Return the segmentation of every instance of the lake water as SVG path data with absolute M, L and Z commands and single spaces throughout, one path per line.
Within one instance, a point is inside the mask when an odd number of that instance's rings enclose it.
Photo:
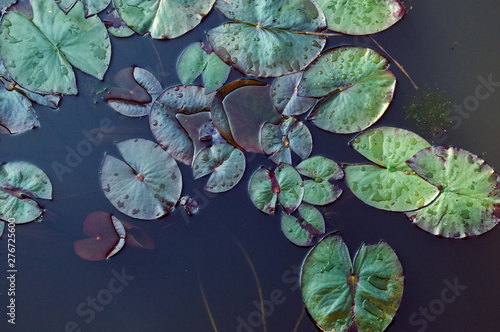
M 34 163 L 47 173 L 54 185 L 53 201 L 40 201 L 46 210 L 42 223 L 16 226 L 16 326 L 7 323 L 7 246 L 4 235 L 0 242 L 0 331 L 65 331 L 67 326 L 78 326 L 83 331 L 214 331 L 200 289 L 200 281 L 218 331 L 264 331 L 258 308 L 259 296 L 257 284 L 244 252 L 248 255 L 256 271 L 267 310 L 266 331 L 319 331 L 306 313 L 298 323 L 303 307 L 298 281 L 298 270 L 308 250 L 294 246 L 281 233 L 279 215 L 272 217 L 262 214 L 251 204 L 246 187 L 251 174 L 261 165 L 273 166 L 266 157 L 249 154 L 246 173 L 239 185 L 228 193 L 209 195 L 204 192 L 205 178 L 194 181 L 189 167 L 181 166 L 184 182 L 184 193 L 196 196 L 203 209 L 195 216 L 188 219 L 180 208 L 159 221 L 137 221 L 121 214 L 106 199 L 100 187 L 99 170 L 105 153 L 120 156 L 113 142 L 138 137 L 153 140 L 147 119 L 123 118 L 106 104 L 99 93 L 107 85 L 78 71 L 79 97 L 63 97 L 59 110 L 36 108 L 42 127 L 20 135 L 0 137 L 0 163 L 22 160 Z M 336 203 L 320 209 L 325 216 L 328 231 L 339 230 L 353 255 L 363 242 L 371 244 L 383 239 L 394 248 L 403 266 L 405 277 L 405 290 L 400 308 L 388 332 L 498 331 L 500 281 L 500 227 L 474 239 L 458 240 L 439 239 L 413 226 L 404 215 L 374 209 L 359 201 L 342 182 L 344 192 Z M 492 0 L 477 1 L 405 1 L 409 11 L 400 23 L 374 37 L 405 69 L 421 88 L 439 89 L 455 104 L 474 109 L 446 128 L 445 136 L 433 137 L 437 143 L 460 147 L 482 156 L 495 170 L 500 170 L 499 133 L 500 115 L 500 83 L 491 87 L 490 95 L 483 100 L 473 99 L 482 78 L 500 82 L 500 2 Z M 113 56 L 105 79 L 108 83 L 119 70 L 134 65 L 150 70 L 167 87 L 179 84 L 175 69 L 176 58 L 188 44 L 205 39 L 204 31 L 219 25 L 225 18 L 214 9 L 197 29 L 175 40 L 151 42 L 150 37 L 112 38 Z M 73 242 L 83 238 L 82 221 L 93 211 L 106 211 L 133 223 L 149 233 L 156 243 L 155 250 L 144 250 L 126 246 L 115 258 L 99 262 L 84 261 L 73 252 Z M 75 149 L 84 138 L 83 131 L 98 128 L 103 118 L 115 127 L 92 152 L 59 180 L 52 166 L 53 162 L 65 163 L 67 148 Z M 321 131 L 309 123 L 314 142 L 313 155 L 326 155 L 340 162 L 362 162 L 364 158 L 346 145 L 354 135 L 337 135 Z M 405 119 L 404 106 L 417 94 L 409 81 L 396 66 L 391 66 L 398 80 L 394 101 L 376 125 L 391 125 L 417 131 L 415 124 Z M 351 44 L 379 49 L 368 38 L 330 37 L 327 47 Z M 97 296 L 106 304 L 92 307 L 88 302 Z M 233 71 L 230 79 L 241 77 Z

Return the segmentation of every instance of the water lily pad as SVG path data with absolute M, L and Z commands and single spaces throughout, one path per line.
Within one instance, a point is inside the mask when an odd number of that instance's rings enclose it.
M 2 236 L 5 228 L 6 223 L 0 220 L 0 237 Z
M 12 218 L 16 224 L 21 224 L 30 222 L 36 219 L 43 213 L 43 208 L 34 199 L 43 199 L 52 200 L 52 185 L 47 175 L 39 168 L 27 162 L 10 162 L 0 166 L 0 220 L 7 221 Z
M 203 149 L 196 157 L 193 162 L 193 175 L 195 179 L 211 174 L 205 189 L 210 192 L 218 193 L 227 191 L 233 188 L 241 179 L 244 173 L 246 162 L 245 157 L 242 151 L 227 143 L 213 145 L 212 147 Z
M 84 3 L 85 16 L 88 17 L 99 13 L 106 9 L 111 2 L 111 0 L 79 0 Z M 78 0 L 59 0 L 55 0 L 56 4 L 58 5 L 61 10 L 67 13 L 71 10 Z
M 263 151 L 266 155 L 270 155 L 270 159 L 277 164 L 283 163 L 292 164 L 291 151 L 292 149 L 300 158 L 304 159 L 309 156 L 312 150 L 312 137 L 308 128 L 301 122 L 292 117 L 284 117 L 278 126 L 271 123 L 266 123 L 262 126 L 261 131 L 260 143 Z
M 330 30 L 352 35 L 361 35 L 372 34 L 387 29 L 401 19 L 405 12 L 405 7 L 397 0 L 351 0 L 347 1 L 335 0 L 316 0 L 323 10 L 327 20 L 328 27 Z
M 167 214 L 173 209 L 180 197 L 182 186 L 182 179 L 180 171 L 174 159 L 158 145 L 153 142 L 142 139 L 130 139 L 116 144 L 125 162 L 107 154 L 101 168 L 101 185 L 107 198 L 121 212 L 134 218 L 150 220 L 159 218 Z
M 338 186 L 331 183 L 328 181 L 335 180 L 341 180 L 344 176 L 342 169 L 336 162 L 328 158 L 321 156 L 314 156 L 303 161 L 295 168 L 299 173 L 314 180 L 304 180 L 304 201 L 316 205 L 326 205 L 335 201 L 342 193 L 342 189 Z
M 227 17 L 237 22 L 226 23 L 207 32 L 208 38 L 215 52 L 221 59 L 246 75 L 262 77 L 275 77 L 300 71 L 310 64 L 319 54 L 327 41 L 325 37 L 306 33 L 324 30 L 326 26 L 324 14 L 315 1 L 307 0 L 277 0 L 273 1 L 261 0 L 235 0 L 229 1 L 217 0 L 216 7 Z
M 0 86 L 0 127 L 5 128 L 6 132 L 13 134 L 20 133 L 36 127 L 39 127 L 40 123 L 30 100 L 21 93 L 14 89 L 10 90 L 4 86 L 10 83 L 0 78 L 1 81 Z
M 301 218 L 299 218 L 283 213 L 281 219 L 281 227 L 282 231 L 287 238 L 289 240 L 297 246 L 309 246 L 313 245 L 315 238 L 325 234 L 325 223 L 321 212 L 314 207 L 306 203 L 302 203 L 298 209 Z
M 366 129 L 378 120 L 383 114 L 392 100 L 397 80 L 389 69 L 389 61 L 380 54 L 370 49 L 350 46 L 344 46 L 327 50 L 305 70 L 302 81 L 299 86 L 298 91 L 299 95 L 310 97 L 324 97 L 316 105 L 308 117 L 315 125 L 324 130 L 332 132 L 345 134 L 357 132 Z
M 291 166 L 287 164 L 281 164 L 274 170 L 269 170 L 263 167 L 259 168 L 252 176 L 249 183 L 249 189 L 250 197 L 254 205 L 261 211 L 272 216 L 275 212 L 275 206 L 278 198 L 284 210 L 289 215 L 295 211 L 302 201 L 304 192 L 302 180 L 296 170 Z
M 165 90 L 156 100 L 150 114 L 150 127 L 155 138 L 162 148 L 168 152 L 173 158 L 189 166 L 191 166 L 194 155 L 194 145 L 189 135 L 176 118 L 176 114 L 195 114 L 200 112 L 209 111 L 215 93 L 209 94 L 205 94 L 204 87 L 192 86 L 177 86 Z
M 202 125 L 199 131 L 199 140 L 204 142 L 209 141 L 213 142 L 213 144 L 226 143 L 227 141 L 218 131 L 213 124 L 212 120 L 208 121 Z
M 194 43 L 184 50 L 179 59 L 177 65 L 177 72 L 182 84 L 186 85 L 191 84 L 200 74 L 202 76 L 206 93 L 210 93 L 215 91 L 225 83 L 229 75 L 231 67 L 225 63 L 214 53 L 210 46 L 203 43 Z
M 349 144 L 356 150 L 368 159 L 378 165 L 368 164 L 349 165 L 345 168 L 346 178 L 349 187 L 356 196 L 366 204 L 380 209 L 392 211 L 409 211 L 424 207 L 436 198 L 439 193 L 438 188 L 423 179 L 412 171 L 405 162 L 417 152 L 430 146 L 428 142 L 416 134 L 406 130 L 392 127 L 381 127 L 364 131 Z
M 175 116 L 178 121 L 182 127 L 187 133 L 189 137 L 193 143 L 194 149 L 193 156 L 195 156 L 203 149 L 209 147 L 213 145 L 211 141 L 205 140 L 200 140 L 200 133 L 208 121 L 210 122 L 210 112 L 201 112 L 194 114 L 185 114 L 179 113 Z
M 78 256 L 86 260 L 95 261 L 107 259 L 113 256 L 121 250 L 125 244 L 126 232 L 123 225 L 117 218 L 106 212 L 93 212 L 87 216 L 83 224 L 83 233 L 91 238 L 75 241 L 73 245 L 74 249 Z
M 293 74 L 277 77 L 272 84 L 271 93 L 274 105 L 279 112 L 284 115 L 295 116 L 300 115 L 310 110 L 317 100 L 314 98 L 302 97 L 298 95 L 298 86 L 303 76 L 303 72 L 299 72 Z
M 182 35 L 196 27 L 201 21 L 204 16 L 208 14 L 216 0 L 170 0 L 166 1 L 156 0 L 113 0 L 115 7 L 126 24 L 135 31 L 142 35 L 149 32 L 154 39 L 172 39 Z
M 199 205 L 197 201 L 193 198 L 188 196 L 182 196 L 179 202 L 184 208 L 188 216 L 191 216 L 195 214 L 199 211 Z
M 492 229 L 499 222 L 500 214 L 500 182 L 498 174 L 483 160 L 477 156 L 467 151 L 458 148 L 437 146 L 425 149 L 414 155 L 407 163 L 416 173 L 431 183 L 439 187 L 441 192 L 435 201 L 423 209 L 405 213 L 415 225 L 432 234 L 449 238 L 463 238 L 482 234 Z
M 54 1 L 32 0 L 31 4 L 33 8 L 33 21 L 18 12 L 10 11 L 4 16 L 0 29 L 0 46 L 2 50 L 1 56 L 5 66 L 13 79 L 23 87 L 35 92 L 47 94 L 53 93 L 76 94 L 77 90 L 75 76 L 71 64 L 84 72 L 97 78 L 102 79 L 108 67 L 111 55 L 111 46 L 106 28 L 97 15 L 84 19 L 83 5 L 79 0 L 68 14 L 60 10 Z
M 282 117 L 275 109 L 272 104 L 270 93 L 270 87 L 261 82 L 253 80 L 238 80 L 230 83 L 219 90 L 214 99 L 211 109 L 212 119 L 213 123 L 222 136 L 232 144 L 246 152 L 250 152 L 263 153 L 260 141 L 260 131 L 263 124 L 267 122 L 277 125 Z
M 104 16 L 102 20 L 106 27 L 108 31 L 112 36 L 120 38 L 125 38 L 130 36 L 136 33 L 126 25 L 121 18 L 115 8 L 113 8 Z
M 106 102 L 116 111 L 123 115 L 131 117 L 141 117 L 149 114 L 154 102 L 161 93 L 162 88 L 160 83 L 153 74 L 146 70 L 138 67 L 131 67 L 120 70 L 113 79 L 117 86 L 108 89 L 108 93 L 105 97 Z
M 384 331 L 391 322 L 400 304 L 403 294 L 404 280 L 402 267 L 393 249 L 386 243 L 382 241 L 374 245 L 362 245 L 358 251 L 352 264 L 348 249 L 339 233 L 335 232 L 327 235 L 310 251 L 303 263 L 301 273 L 301 289 L 305 305 L 309 313 L 323 331 L 348 332 L 354 323 L 358 332 Z

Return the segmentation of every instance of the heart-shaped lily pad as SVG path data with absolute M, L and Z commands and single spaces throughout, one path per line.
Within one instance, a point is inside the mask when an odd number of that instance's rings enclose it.
M 378 165 L 368 164 L 349 165 L 345 168 L 346 178 L 349 187 L 356 196 L 368 205 L 384 210 L 395 211 L 408 211 L 417 209 L 425 206 L 435 199 L 439 192 L 438 188 L 421 178 L 406 165 L 406 160 L 410 159 L 417 152 L 430 146 L 428 142 L 413 132 L 393 127 L 380 127 L 365 131 L 354 138 L 349 144 L 365 157 Z
M 191 166 L 194 155 L 194 147 L 193 142 L 176 117 L 179 113 L 188 115 L 211 110 L 210 107 L 215 93 L 209 94 L 205 94 L 205 88 L 197 86 L 177 86 L 165 90 L 157 99 L 152 108 L 149 119 L 150 123 L 150 127 L 155 138 L 162 148 L 168 152 L 173 158 L 189 166 Z
M 333 31 L 337 31 L 345 34 L 354 35 L 361 35 L 372 34 L 387 29 L 401 19 L 405 12 L 404 6 L 397 0 L 351 0 L 347 1 L 339 0 L 316 0 L 323 10 L 327 20 L 328 28 Z
M 253 80 L 238 80 L 230 83 L 219 90 L 215 96 L 211 109 L 212 119 L 213 123 L 222 136 L 232 144 L 246 152 L 250 152 L 263 153 L 260 142 L 260 130 L 263 124 L 267 122 L 277 125 L 282 117 L 275 109 L 272 104 L 270 93 L 270 87 L 261 82 Z
M 332 203 L 341 195 L 342 191 L 340 187 L 329 182 L 332 180 L 341 180 L 344 176 L 342 169 L 336 162 L 331 159 L 321 156 L 314 156 L 303 161 L 295 168 L 299 173 L 314 180 L 304 180 L 304 201 L 316 205 L 326 205 Z
M 269 170 L 263 167 L 259 168 L 252 176 L 249 183 L 249 189 L 250 197 L 254 205 L 261 211 L 272 216 L 275 212 L 275 205 L 278 198 L 284 210 L 289 215 L 295 211 L 302 201 L 304 192 L 302 180 L 298 172 L 291 166 L 287 164 L 281 164 L 274 170 Z
M 227 191 L 233 188 L 241 179 L 244 173 L 246 162 L 245 157 L 242 151 L 227 143 L 213 145 L 212 147 L 203 149 L 196 157 L 193 162 L 193 174 L 195 179 L 211 174 L 205 189 L 210 192 L 218 193 Z
M 231 67 L 222 61 L 213 51 L 210 45 L 201 42 L 192 44 L 185 49 L 179 58 L 177 65 L 177 71 L 179 78 L 184 85 L 190 84 L 200 75 L 202 75 L 204 86 L 207 94 L 215 91 L 225 83 L 229 75 Z
M 292 117 L 286 117 L 277 125 L 270 123 L 265 123 L 261 129 L 260 143 L 263 151 L 266 155 L 270 155 L 270 159 L 277 164 L 283 163 L 292 164 L 291 151 L 292 149 L 300 158 L 304 159 L 308 157 L 312 150 L 312 137 L 308 128 L 301 122 Z
M 389 61 L 380 54 L 370 49 L 350 46 L 345 46 L 327 50 L 305 70 L 302 81 L 299 86 L 298 91 L 299 95 L 310 97 L 324 97 L 316 105 L 307 118 L 321 129 L 332 132 L 345 134 L 357 132 L 366 129 L 378 120 L 383 114 L 392 100 L 397 80 L 389 69 Z
M 114 0 L 113 2 L 122 19 L 128 26 L 141 35 L 150 32 L 151 36 L 156 39 L 172 39 L 182 35 L 196 27 L 201 21 L 204 16 L 208 14 L 216 0 L 170 0 L 166 1 L 158 0 Z
M 279 112 L 284 115 L 295 116 L 300 115 L 310 110 L 312 106 L 317 102 L 315 98 L 302 97 L 298 95 L 298 86 L 303 76 L 303 72 L 299 72 L 293 74 L 277 77 L 272 84 L 271 94 L 274 105 Z
M 463 238 L 482 234 L 492 229 L 500 221 L 500 180 L 498 175 L 484 160 L 469 152 L 458 148 L 437 146 L 425 149 L 414 155 L 407 163 L 416 173 L 431 183 L 439 187 L 441 192 L 435 201 L 426 207 L 406 214 L 415 225 L 432 234 L 450 238 Z
M 108 89 L 108 93 L 105 97 L 106 102 L 116 111 L 123 115 L 131 117 L 141 117 L 149 114 L 154 102 L 161 93 L 162 89 L 160 82 L 147 70 L 137 67 L 130 67 L 121 70 L 115 75 L 114 80 L 117 86 Z
M 85 11 L 85 16 L 88 17 L 97 14 L 101 12 L 109 6 L 111 0 L 79 0 L 79 1 L 83 2 Z M 55 0 L 56 4 L 58 5 L 61 10 L 67 13 L 71 10 L 78 0 L 61 0 Z
M 91 238 L 75 241 L 73 245 L 74 249 L 78 256 L 86 260 L 95 261 L 107 259 L 113 256 L 121 250 L 125 244 L 126 232 L 123 225 L 117 218 L 106 212 L 93 212 L 86 217 L 83 226 L 83 233 Z
M 283 213 L 281 219 L 281 227 L 282 231 L 287 238 L 289 240 L 297 246 L 312 246 L 316 237 L 324 235 L 325 231 L 325 223 L 321 212 L 314 207 L 306 203 L 302 203 L 298 209 L 301 218 L 299 218 Z
M 227 17 L 237 22 L 226 23 L 207 32 L 208 38 L 215 52 L 221 59 L 246 75 L 262 77 L 281 76 L 302 70 L 317 57 L 326 43 L 326 37 L 306 33 L 324 30 L 326 26 L 324 14 L 315 1 L 307 0 L 277 0 L 273 1 L 261 0 L 217 0 L 216 7 Z
M 310 251 L 303 263 L 301 273 L 301 288 L 305 306 L 322 331 L 348 332 L 355 325 L 358 332 L 384 331 L 392 320 L 400 304 L 403 294 L 404 280 L 402 267 L 393 249 L 386 243 L 382 241 L 374 245 L 362 245 L 358 251 L 352 264 L 348 249 L 339 233 L 335 232 L 327 235 Z
M 33 221 L 43 213 L 43 209 L 34 199 L 43 199 L 52 200 L 52 185 L 47 175 L 39 168 L 27 162 L 10 162 L 0 166 L 0 220 L 7 221 L 12 218 L 14 223 L 19 224 L 27 223 Z
M 108 67 L 111 55 L 111 46 L 106 28 L 99 18 L 95 16 L 85 19 L 82 2 L 78 1 L 67 15 L 61 11 L 54 1 L 32 0 L 33 20 L 15 11 L 10 11 L 4 16 L 0 29 L 0 46 L 2 50 L 1 55 L 5 66 L 13 79 L 23 87 L 35 92 L 48 94 L 52 93 L 77 94 L 76 80 L 71 64 L 84 72 L 97 78 L 102 79 Z
M 101 168 L 101 185 L 107 198 L 121 212 L 134 218 L 150 220 L 159 218 L 167 214 L 173 209 L 180 197 L 182 186 L 182 179 L 180 171 L 174 159 L 158 145 L 151 141 L 140 139 L 130 139 L 116 144 L 125 162 L 107 154 Z

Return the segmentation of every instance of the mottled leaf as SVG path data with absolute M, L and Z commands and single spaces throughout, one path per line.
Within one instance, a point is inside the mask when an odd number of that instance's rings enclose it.
M 314 207 L 303 202 L 298 209 L 301 218 L 299 218 L 283 213 L 281 217 L 281 227 L 282 231 L 287 238 L 289 240 L 297 246 L 309 246 L 313 245 L 315 238 L 324 234 L 325 232 L 325 223 L 321 212 Z
M 431 183 L 439 187 L 441 191 L 437 199 L 426 207 L 406 214 L 415 225 L 432 234 L 449 238 L 463 238 L 482 234 L 488 231 L 498 224 L 500 216 L 500 182 L 499 177 L 485 161 L 470 152 L 461 149 L 450 147 L 430 147 L 415 154 L 407 163 L 416 173 Z
M 405 13 L 405 9 L 399 0 L 351 0 L 347 1 L 335 0 L 316 0 L 323 10 L 327 20 L 328 28 L 333 31 L 337 31 L 345 34 L 354 35 L 361 35 L 372 34 L 387 29 L 401 19 Z
M 166 1 L 158 0 L 113 0 L 115 7 L 126 24 L 135 31 L 142 35 L 150 31 L 151 37 L 158 39 L 172 39 L 180 36 L 193 29 L 200 23 L 202 19 L 211 9 L 216 0 L 170 0 Z
M 349 165 L 345 169 L 347 183 L 352 192 L 361 200 L 369 205 L 380 209 L 394 211 L 409 211 L 424 207 L 434 200 L 439 193 L 439 189 L 423 179 L 410 169 L 405 162 L 417 152 L 430 146 L 423 138 L 409 131 L 392 127 L 381 127 L 368 130 L 357 136 L 350 144 L 355 150 L 378 165 L 366 164 Z
M 326 37 L 307 33 L 324 30 L 326 26 L 325 18 L 317 3 L 310 0 L 277 0 L 273 1 L 259 0 L 217 0 L 216 7 L 227 17 L 235 21 L 224 24 L 207 32 L 209 40 L 215 52 L 221 59 L 246 75 L 262 77 L 280 76 L 300 71 L 319 55 L 325 44 Z
M 279 112 L 284 115 L 295 116 L 300 115 L 310 110 L 312 106 L 317 102 L 315 98 L 302 97 L 298 95 L 298 86 L 303 76 L 303 72 L 299 72 L 293 74 L 277 77 L 272 84 L 271 92 L 274 105 Z
M 108 67 L 111 55 L 111 47 L 107 31 L 100 19 L 96 16 L 84 19 L 83 4 L 78 1 L 67 15 L 59 9 L 54 1 L 32 0 L 31 4 L 33 8 L 33 21 L 20 13 L 11 11 L 4 16 L 0 29 L 0 46 L 2 50 L 1 55 L 5 66 L 13 79 L 23 87 L 35 92 L 48 94 L 52 93 L 73 94 L 77 93 L 75 77 L 71 64 L 84 72 L 101 80 Z
M 101 185 L 107 198 L 121 212 L 134 218 L 150 220 L 159 218 L 170 212 L 179 200 L 182 187 L 182 179 L 180 171 L 174 159 L 158 145 L 153 142 L 142 139 L 132 139 L 116 144 L 125 162 L 106 154 L 101 170 Z
M 323 331 L 348 332 L 354 323 L 358 332 L 384 331 L 392 320 L 400 304 L 403 293 L 404 280 L 402 267 L 393 249 L 383 241 L 377 244 L 367 246 L 363 244 L 357 253 L 353 264 L 351 264 L 349 252 L 339 233 L 335 232 L 327 235 L 309 252 L 303 264 L 301 274 L 301 286 L 304 302 L 309 313 Z
M 21 224 L 30 222 L 36 219 L 43 213 L 43 208 L 34 199 L 52 199 L 52 185 L 46 174 L 39 168 L 27 162 L 10 162 L 0 166 L 0 220 L 7 221 L 11 221 L 17 224 Z
M 305 70 L 302 81 L 299 86 L 298 91 L 299 95 L 311 97 L 324 97 L 316 105 L 308 117 L 315 125 L 324 130 L 332 132 L 345 134 L 357 132 L 366 129 L 378 120 L 388 107 L 392 100 L 396 84 L 396 80 L 389 68 L 388 60 L 378 53 L 370 49 L 350 46 L 345 46 L 327 50 Z
M 227 191 L 233 188 L 241 179 L 244 173 L 246 162 L 245 157 L 242 151 L 227 143 L 213 145 L 212 147 L 203 149 L 196 157 L 193 162 L 193 175 L 195 179 L 211 174 L 205 189 L 210 192 L 218 193 Z

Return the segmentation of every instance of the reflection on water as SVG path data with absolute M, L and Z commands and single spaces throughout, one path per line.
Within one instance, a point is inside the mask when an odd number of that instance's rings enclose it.
M 264 300 L 275 298 L 273 310 L 268 309 L 266 323 L 267 331 L 293 331 L 303 310 L 301 295 L 296 285 L 298 269 L 308 250 L 291 245 L 280 231 L 279 216 L 266 216 L 253 207 L 245 187 L 253 171 L 261 165 L 273 166 L 268 159 L 258 155 L 248 163 L 247 171 L 239 185 L 228 193 L 205 196 L 200 213 L 188 219 L 180 207 L 161 221 L 135 221 L 117 212 L 106 199 L 100 188 L 98 173 L 105 153 L 119 155 L 114 142 L 136 137 L 153 140 L 147 119 L 123 118 L 106 104 L 99 93 L 120 69 L 135 65 L 149 70 L 161 81 L 164 88 L 179 84 L 175 70 L 176 60 L 184 48 L 193 42 L 205 40 L 204 31 L 216 26 L 224 18 L 214 10 L 199 28 L 177 39 L 166 41 L 153 41 L 137 36 L 121 40 L 112 37 L 113 57 L 104 84 L 77 71 L 80 95 L 76 97 L 64 97 L 58 111 L 36 108 L 42 127 L 19 136 L 0 136 L 0 162 L 26 160 L 45 170 L 54 183 L 54 200 L 43 204 L 47 211 L 43 222 L 17 227 L 16 257 L 18 266 L 16 299 L 18 312 L 15 329 L 21 331 L 63 331 L 67 322 L 75 321 L 83 331 L 213 331 L 198 284 L 197 269 L 215 323 L 219 331 L 264 331 L 255 302 L 259 300 L 259 292 L 251 269 L 233 237 L 244 247 L 255 268 Z M 405 290 L 400 308 L 388 331 L 497 331 L 497 302 L 500 255 L 497 250 L 500 233 L 498 228 L 480 237 L 463 241 L 439 239 L 416 228 L 401 214 L 375 210 L 358 201 L 342 183 L 344 192 L 335 204 L 319 209 L 326 216 L 327 232 L 339 229 L 349 248 L 358 248 L 362 242 L 375 243 L 383 239 L 393 247 L 402 263 L 405 275 Z M 500 68 L 497 64 L 500 47 L 500 4 L 496 1 L 468 2 L 420 0 L 404 2 L 407 7 L 413 7 L 402 21 L 374 38 L 399 61 L 420 87 L 444 92 L 453 105 L 464 105 L 475 96 L 480 76 L 500 83 Z M 135 224 L 150 235 L 156 245 L 155 250 L 137 250 L 125 247 L 116 257 L 100 262 L 86 262 L 73 252 L 72 243 L 82 237 L 82 221 L 93 211 L 105 211 Z M 500 89 L 494 84 L 488 98 L 481 99 L 461 122 L 443 126 L 446 136 L 443 144 L 461 147 L 483 157 L 494 168 L 500 171 L 500 156 L 498 152 Z M 421 133 L 414 122 L 405 119 L 404 105 L 417 95 L 411 84 L 396 66 L 391 67 L 398 80 L 394 101 L 377 125 L 395 125 Z M 313 155 L 322 154 L 341 162 L 362 162 L 362 158 L 346 144 L 354 135 L 341 136 L 324 132 L 309 125 L 314 141 Z M 114 130 L 103 134 L 102 140 L 78 164 L 68 165 L 66 159 L 70 149 L 76 150 L 81 141 L 89 140 L 84 133 L 100 127 L 102 119 L 108 119 Z M 99 304 L 99 291 L 108 288 L 112 273 L 123 268 L 135 278 L 108 305 Z M 468 288 L 442 309 L 438 304 L 446 281 L 455 281 Z M 184 194 L 203 193 L 205 179 L 193 181 L 191 168 L 180 165 L 184 181 Z M 358 37 L 331 37 L 327 45 L 352 44 L 377 48 L 369 40 Z M 96 298 L 96 317 L 89 323 L 77 307 L 88 298 Z M 0 303 L 5 303 L 6 243 L 3 238 L 0 242 L 0 282 L 4 283 Z M 319 331 L 305 314 L 296 331 Z M 54 161 L 71 168 L 59 180 Z M 0 331 L 14 331 L 0 311 Z M 420 308 L 429 310 L 429 318 L 424 318 Z M 233 71 L 229 80 L 242 76 Z M 102 292 L 100 300 L 107 302 Z

